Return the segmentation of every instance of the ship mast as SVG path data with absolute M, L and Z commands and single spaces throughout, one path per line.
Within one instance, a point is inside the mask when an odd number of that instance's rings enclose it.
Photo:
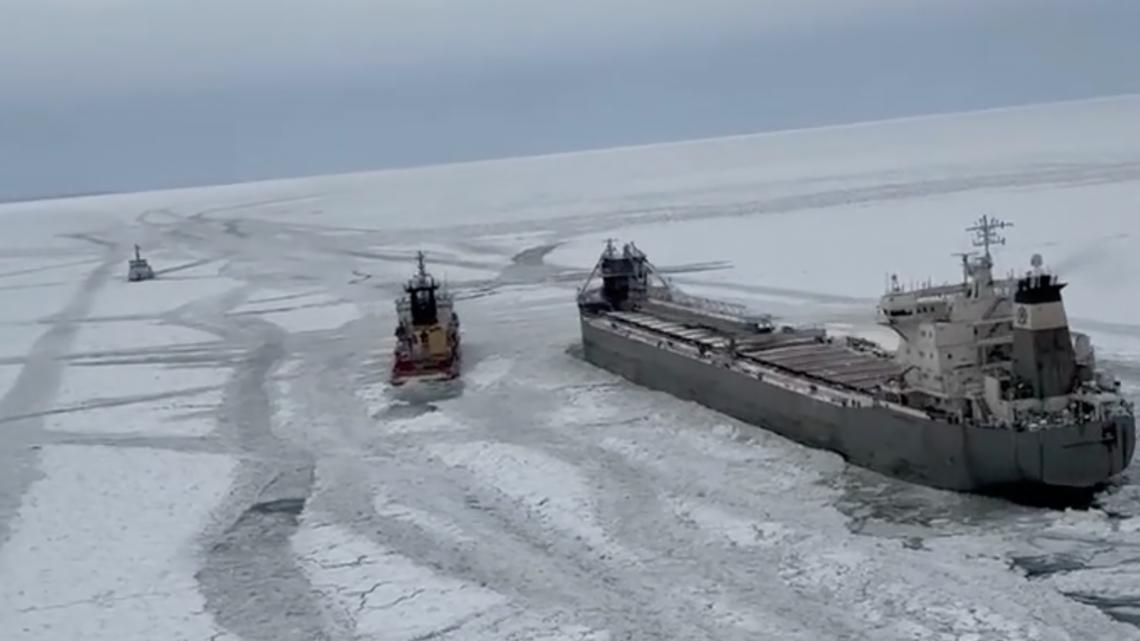
M 417 268 L 416 272 L 407 282 L 405 286 L 406 291 L 421 290 L 433 290 L 438 289 L 439 285 L 431 274 L 426 269 L 424 252 L 421 250 L 416 253 Z
M 984 215 L 971 227 L 967 228 L 967 231 L 975 232 L 975 237 L 972 246 L 984 248 L 983 261 L 987 267 L 992 267 L 993 263 L 990 248 L 995 245 L 1005 245 L 1005 238 L 998 234 L 997 231 L 1014 225 L 995 218 Z

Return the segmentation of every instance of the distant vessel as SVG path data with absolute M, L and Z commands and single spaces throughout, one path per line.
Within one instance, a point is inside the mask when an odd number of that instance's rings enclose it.
M 140 256 L 140 250 L 139 245 L 135 244 L 134 247 L 135 253 L 135 257 L 129 260 L 128 267 L 128 281 L 138 281 L 147 280 L 155 278 L 154 271 L 147 261 Z
M 691 400 L 813 447 L 837 452 L 853 464 L 913 482 L 950 490 L 993 493 L 1018 492 L 1041 500 L 1068 491 L 1095 488 L 1129 466 L 1136 440 L 1133 407 L 1119 394 L 1119 383 L 1097 370 L 1088 336 L 1069 332 L 1058 278 L 1044 270 L 1038 255 L 1030 272 L 995 282 L 990 248 L 1004 224 L 984 217 L 975 228 L 984 256 L 963 255 L 963 283 L 905 291 L 895 280 L 878 305 L 879 322 L 899 334 L 900 345 L 894 354 L 866 339 L 829 337 L 823 329 L 774 326 L 770 317 L 750 315 L 742 308 L 683 294 L 670 284 L 631 242 L 619 252 L 611 240 L 578 295 L 584 359 L 639 384 Z
M 396 301 L 398 322 L 395 332 L 396 340 L 391 375 L 392 385 L 401 385 L 412 380 L 445 380 L 457 378 L 460 372 L 460 339 L 458 315 L 453 311 L 453 298 L 426 270 L 423 251 L 417 253 L 418 272 L 404 286 L 405 295 Z

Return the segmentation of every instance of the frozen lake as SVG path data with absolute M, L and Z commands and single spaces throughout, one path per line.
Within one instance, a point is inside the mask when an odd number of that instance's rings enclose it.
M 1070 283 L 1065 296 L 1073 326 L 1091 335 L 1099 357 L 1140 398 L 1140 98 L 1124 98 L 657 146 L 375 173 L 0 206 L 0 223 L 18 231 L 0 244 L 0 639 L 15 641 L 458 639 L 612 640 L 633 639 L 1140 640 L 1140 484 L 1134 467 L 1089 510 L 1047 510 L 917 487 L 846 466 L 838 456 L 806 448 L 691 404 L 632 386 L 567 354 L 578 338 L 574 293 L 609 236 L 635 241 L 686 290 L 732 299 L 785 318 L 825 321 L 847 331 L 871 331 L 873 304 L 890 272 L 906 280 L 954 280 L 960 272 L 952 253 L 969 248 L 965 228 L 984 212 L 1015 222 L 996 258 L 1000 270 L 1022 269 L 1036 251 Z M 464 330 L 465 374 L 451 393 L 425 396 L 386 387 L 395 297 L 422 247 L 431 270 L 455 290 Z M 136 242 L 159 274 L 153 282 L 127 283 L 126 260 Z

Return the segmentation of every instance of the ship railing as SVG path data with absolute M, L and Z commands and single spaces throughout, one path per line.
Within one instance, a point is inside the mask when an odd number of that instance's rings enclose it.
M 800 370 L 780 365 L 749 355 L 740 355 L 736 358 L 764 368 L 774 370 L 780 373 L 804 380 L 812 384 L 833 388 L 840 391 L 868 396 L 873 396 L 869 390 L 829 379 Z
M 692 295 L 671 288 L 666 290 L 668 294 L 666 300 L 680 305 L 704 312 L 722 316 L 737 320 L 764 325 L 771 325 L 772 317 L 769 315 L 752 313 L 745 306 L 724 301 Z
M 963 283 L 946 283 L 938 285 L 934 285 L 929 283 L 919 285 L 901 286 L 888 288 L 883 297 L 894 295 L 907 295 L 915 298 L 932 297 L 944 297 L 959 293 L 964 289 Z

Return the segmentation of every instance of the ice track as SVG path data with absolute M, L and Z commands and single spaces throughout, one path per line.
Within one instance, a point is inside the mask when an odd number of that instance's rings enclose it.
M 989 202 L 982 190 L 1025 189 L 1001 197 L 1043 199 L 1032 190 L 1137 189 L 1136 158 L 1110 162 L 1020 166 L 953 177 L 874 175 L 796 183 L 796 193 L 738 202 L 722 216 L 712 205 L 641 211 L 620 199 L 604 211 L 517 222 L 445 227 L 441 233 L 342 224 L 320 210 L 328 197 L 317 193 L 134 209 L 131 216 L 63 217 L 32 238 L 39 250 L 0 247 L 0 286 L 18 302 L 0 311 L 0 324 L 11 338 L 0 357 L 0 436 L 0 638 L 23 641 L 56 639 L 393 640 L 862 639 L 1013 640 L 1140 639 L 1140 485 L 1126 477 L 1088 510 L 1045 510 L 911 486 L 847 466 L 835 455 L 807 449 L 693 405 L 633 387 L 576 359 L 573 294 L 605 231 L 653 221 L 660 243 L 672 228 L 695 230 L 671 247 L 639 243 L 684 285 L 725 294 L 792 319 L 821 317 L 851 329 L 866 323 L 874 289 L 800 286 L 811 274 L 770 275 L 788 262 L 780 256 L 723 255 L 698 241 L 773 225 L 788 231 L 796 217 L 832 207 L 835 225 L 871 205 L 893 213 L 902 203 L 930 207 L 945 195 Z M 464 330 L 465 370 L 462 380 L 441 388 L 391 390 L 384 384 L 393 318 L 391 302 L 421 241 L 429 252 L 429 267 L 456 288 Z M 1140 327 L 1104 319 L 1087 325 L 1109 365 L 1140 390 L 1130 341 Z M 128 285 L 120 272 L 136 238 L 160 274 L 157 281 Z M 821 226 L 815 218 L 800 232 L 805 239 Z

